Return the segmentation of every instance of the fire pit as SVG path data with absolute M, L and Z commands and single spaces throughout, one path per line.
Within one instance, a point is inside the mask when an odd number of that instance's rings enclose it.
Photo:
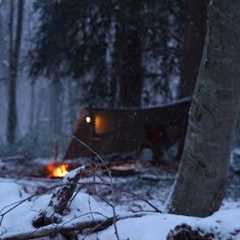
M 47 166 L 47 171 L 48 177 L 53 178 L 60 178 L 65 176 L 69 171 L 69 164 L 65 163 L 50 162 Z

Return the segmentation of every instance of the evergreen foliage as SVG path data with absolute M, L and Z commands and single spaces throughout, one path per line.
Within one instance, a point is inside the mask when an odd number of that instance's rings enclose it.
M 35 10 L 39 16 L 39 26 L 35 32 L 34 45 L 30 52 L 30 75 L 35 77 L 42 76 L 52 78 L 56 74 L 63 77 L 74 78 L 80 82 L 84 90 L 85 100 L 89 103 L 95 105 L 99 104 L 116 105 L 112 103 L 118 100 L 121 79 L 125 78 L 129 81 L 143 74 L 142 87 L 145 91 L 144 100 L 154 97 L 148 93 L 155 89 L 155 93 L 160 92 L 167 98 L 171 95 L 170 84 L 170 79 L 179 72 L 179 61 L 182 49 L 182 31 L 183 5 L 182 0 L 163 0 L 159 1 L 153 0 L 149 1 L 145 0 L 90 0 L 42 0 L 35 2 Z M 136 48 L 135 52 L 142 51 L 137 55 L 131 56 L 136 59 L 129 60 L 129 52 L 132 48 Z M 128 40 L 135 34 L 132 44 L 128 44 Z M 137 37 L 139 41 L 138 51 L 135 45 Z M 134 75 L 142 65 L 141 73 Z M 139 66 L 132 67 L 135 62 Z M 136 32 L 129 36 L 132 30 Z M 86 79 L 86 75 L 91 76 Z

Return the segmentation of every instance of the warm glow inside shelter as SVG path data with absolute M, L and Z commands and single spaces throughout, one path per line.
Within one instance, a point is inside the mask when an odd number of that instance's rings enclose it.
M 74 136 L 71 140 L 65 155 L 65 159 L 75 159 L 75 158 L 92 156 L 94 154 L 79 141 L 80 140 L 92 148 L 97 152 L 103 155 L 118 153 L 126 153 L 139 150 L 147 144 L 159 144 L 159 147 L 166 148 L 178 142 L 183 136 L 187 116 L 190 103 L 190 98 L 186 98 L 174 102 L 156 107 L 140 109 L 139 108 L 117 109 L 86 108 L 81 111 Z

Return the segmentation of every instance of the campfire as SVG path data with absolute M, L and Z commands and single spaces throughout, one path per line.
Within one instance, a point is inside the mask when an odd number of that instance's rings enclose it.
M 52 178 L 56 178 L 63 177 L 69 172 L 69 165 L 66 163 L 62 163 L 52 162 L 48 164 L 47 167 L 48 176 Z

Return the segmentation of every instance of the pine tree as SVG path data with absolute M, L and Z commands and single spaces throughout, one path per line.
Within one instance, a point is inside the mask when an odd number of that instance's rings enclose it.
M 69 76 L 79 81 L 84 91 L 84 96 L 88 104 L 99 105 L 114 105 L 118 103 L 123 106 L 140 106 L 142 101 L 142 92 L 146 90 L 146 85 L 152 85 L 156 92 L 161 88 L 160 82 L 166 79 L 164 74 L 167 70 L 168 78 L 177 73 L 179 66 L 178 60 L 181 43 L 176 41 L 175 36 L 181 34 L 181 27 L 176 27 L 177 20 L 181 17 L 181 1 L 167 1 L 167 3 L 157 1 L 114 0 L 99 1 L 57 0 L 50 1 L 36 1 L 35 8 L 39 15 L 40 23 L 35 35 L 35 45 L 31 52 L 30 65 L 31 63 L 31 76 L 38 76 L 42 75 L 49 77 L 57 72 L 59 76 Z M 150 57 L 154 63 L 157 74 L 152 74 L 149 69 L 150 61 L 145 60 Z M 172 84 L 166 80 L 166 85 Z M 171 40 L 175 44 L 168 44 Z M 90 75 L 90 78 L 84 78 Z

